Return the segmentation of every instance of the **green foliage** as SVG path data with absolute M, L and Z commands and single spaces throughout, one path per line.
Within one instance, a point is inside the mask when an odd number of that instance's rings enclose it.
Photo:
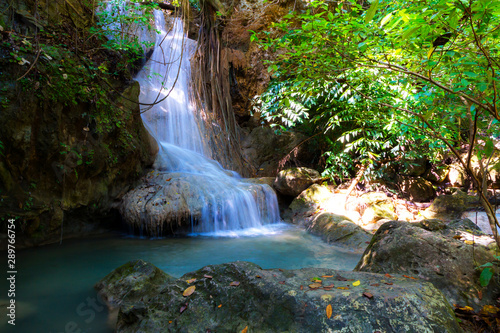
M 498 263 L 492 264 L 494 263 L 488 262 L 478 267 L 477 269 L 481 269 L 481 273 L 479 279 L 481 286 L 485 287 L 489 285 L 490 282 L 494 275 L 494 273 L 493 268 L 496 266 L 498 270 Z M 500 256 L 494 256 L 496 260 L 500 260 Z
M 500 2 L 480 1 L 471 2 L 438 0 L 412 1 L 374 0 L 368 8 L 353 2 L 334 3 L 321 1 L 312 1 L 305 11 L 288 13 L 267 32 L 252 36 L 263 48 L 270 49 L 277 54 L 276 60 L 269 63 L 269 69 L 275 79 L 266 93 L 258 98 L 256 105 L 264 118 L 285 130 L 308 121 L 323 124 L 318 129 L 327 134 L 335 130 L 341 131 L 330 141 L 330 149 L 327 153 L 327 171 L 345 177 L 351 167 L 361 164 L 369 168 L 383 162 L 417 154 L 435 156 L 447 147 L 459 147 L 465 142 L 471 144 L 478 158 L 489 158 L 495 149 L 492 141 L 498 137 L 498 124 L 500 120 L 497 109 L 498 97 L 497 93 L 500 47 Z M 478 127 L 470 143 L 472 125 Z

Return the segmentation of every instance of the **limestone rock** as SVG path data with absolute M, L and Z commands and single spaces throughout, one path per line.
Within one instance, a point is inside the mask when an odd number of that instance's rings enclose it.
M 362 216 L 363 226 L 368 226 L 382 219 L 395 220 L 398 218 L 396 212 L 395 207 L 392 201 L 386 194 L 379 192 L 369 192 L 360 196 L 356 203 L 356 209 Z
M 310 186 L 315 183 L 321 181 L 321 176 L 319 172 L 315 170 L 302 167 L 297 168 L 292 168 L 280 171 L 275 180 L 273 185 L 276 190 L 282 194 L 295 197 L 305 190 Z
M 494 304 L 500 292 L 500 286 L 494 278 L 487 287 L 481 287 L 479 280 L 480 271 L 476 267 L 487 262 L 493 262 L 494 257 L 487 249 L 481 246 L 474 247 L 451 237 L 444 236 L 441 230 L 445 229 L 444 225 L 435 220 L 422 224 L 424 228 L 404 222 L 393 221 L 386 223 L 379 228 L 355 270 L 360 271 L 379 273 L 395 273 L 404 274 L 430 282 L 446 296 L 450 304 L 467 305 L 479 310 L 484 304 Z M 479 296 L 480 291 L 482 295 L 482 300 Z
M 408 196 L 411 201 L 420 202 L 428 202 L 432 200 L 436 196 L 436 192 L 433 187 L 433 184 L 421 177 L 414 177 L 398 176 L 397 181 L 400 188 L 403 193 Z
M 412 280 L 396 275 L 392 278 L 390 286 L 383 283 L 388 278 L 378 274 L 341 271 L 319 268 L 308 268 L 296 270 L 264 269 L 249 262 L 235 262 L 224 264 L 207 266 L 197 271 L 186 274 L 178 280 L 164 283 L 160 292 L 146 288 L 137 290 L 132 298 L 122 293 L 116 329 L 118 333 L 141 332 L 145 333 L 170 331 L 181 332 L 241 332 L 246 326 L 249 332 L 414 332 L 438 332 L 447 333 L 462 332 L 455 319 L 453 311 L 443 296 L 432 284 L 419 280 Z M 309 289 L 313 277 L 320 277 L 322 281 L 321 289 Z M 190 286 L 196 287 L 194 293 L 185 297 L 182 292 Z M 333 308 L 333 314 L 329 319 L 326 310 L 329 305 Z M 341 286 L 347 289 L 323 288 L 330 285 Z M 123 274 L 117 274 L 115 279 L 128 279 Z M 352 281 L 359 281 L 360 286 L 354 286 Z M 106 298 L 106 289 L 99 292 Z M 144 299 L 139 298 L 141 291 Z M 375 282 L 378 287 L 371 287 Z M 129 274 L 137 274 L 132 270 Z
M 307 225 L 308 230 L 312 233 L 319 236 L 327 242 L 337 246 L 343 247 L 355 252 L 363 252 L 372 237 L 372 235 L 359 226 L 354 223 L 345 216 L 338 215 L 331 213 L 318 213 Z

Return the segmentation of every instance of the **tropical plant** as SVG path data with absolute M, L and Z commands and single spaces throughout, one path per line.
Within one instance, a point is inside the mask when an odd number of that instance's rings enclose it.
M 376 0 L 365 5 L 347 1 L 339 2 L 311 1 L 305 11 L 291 13 L 275 24 L 271 30 L 258 36 L 261 46 L 276 51 L 277 57 L 269 67 L 277 81 L 276 85 L 285 82 L 288 88 L 267 107 L 261 111 L 268 120 L 282 120 L 283 125 L 290 126 L 305 118 L 311 118 L 307 102 L 319 94 L 308 87 L 321 85 L 323 94 L 338 93 L 330 100 L 342 102 L 341 110 L 329 108 L 319 112 L 328 119 L 326 130 L 356 121 L 339 138 L 346 140 L 358 156 L 366 156 L 372 161 L 383 159 L 378 146 L 385 147 L 397 155 L 399 150 L 421 147 L 432 154 L 445 147 L 455 155 L 472 180 L 487 214 L 498 244 L 500 240 L 496 231 L 497 221 L 492 207 L 486 198 L 487 172 L 494 159 L 496 148 L 495 143 L 499 135 L 498 88 L 500 25 L 500 2 L 463 0 L 452 2 L 440 0 L 408 1 Z M 478 167 L 471 166 L 474 158 Z M 305 108 L 296 108 L 297 103 Z

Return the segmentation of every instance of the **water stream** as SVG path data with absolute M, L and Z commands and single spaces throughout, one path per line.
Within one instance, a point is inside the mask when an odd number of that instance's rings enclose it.
M 167 26 L 163 13 L 157 9 L 154 13 L 157 33 L 155 48 L 151 57 L 136 78 L 141 86 L 140 102 L 144 104 L 142 108 L 142 116 L 146 127 L 156 140 L 159 146 L 159 151 L 154 167 L 160 172 L 170 173 L 167 179 L 173 183 L 182 178 L 184 188 L 196 189 L 195 200 L 186 199 L 188 210 L 197 216 L 192 222 L 193 233 L 218 234 L 248 229 L 257 230 L 270 223 L 277 223 L 280 219 L 276 196 L 268 185 L 250 184 L 244 181 L 234 172 L 222 168 L 220 164 L 209 158 L 215 155 L 206 142 L 206 134 L 201 114 L 195 109 L 189 95 L 191 65 L 189 60 L 196 44 L 185 36 L 182 19 L 173 19 L 173 24 Z M 143 223 L 152 223 L 146 217 Z M 180 196 L 189 194 L 178 193 Z M 217 126 L 215 123 L 207 126 Z

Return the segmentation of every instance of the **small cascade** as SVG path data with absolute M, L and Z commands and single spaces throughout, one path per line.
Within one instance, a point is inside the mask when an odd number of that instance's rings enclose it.
M 154 166 L 155 170 L 147 177 L 146 182 L 126 195 L 121 210 L 122 214 L 129 223 L 150 235 L 157 236 L 162 234 L 165 228 L 190 224 L 193 233 L 213 234 L 217 235 L 246 230 L 254 230 L 257 234 L 264 226 L 280 220 L 276 195 L 268 185 L 257 184 L 241 178 L 237 173 L 223 169 L 219 163 L 208 158 L 212 153 L 204 140 L 205 134 L 203 122 L 189 98 L 190 74 L 190 56 L 196 46 L 194 41 L 188 39 L 184 33 L 182 19 L 174 19 L 173 25 L 168 32 L 162 11 L 155 11 L 156 29 L 161 32 L 157 34 L 155 47 L 151 57 L 136 78 L 141 87 L 140 99 L 144 124 L 159 145 L 159 152 Z

